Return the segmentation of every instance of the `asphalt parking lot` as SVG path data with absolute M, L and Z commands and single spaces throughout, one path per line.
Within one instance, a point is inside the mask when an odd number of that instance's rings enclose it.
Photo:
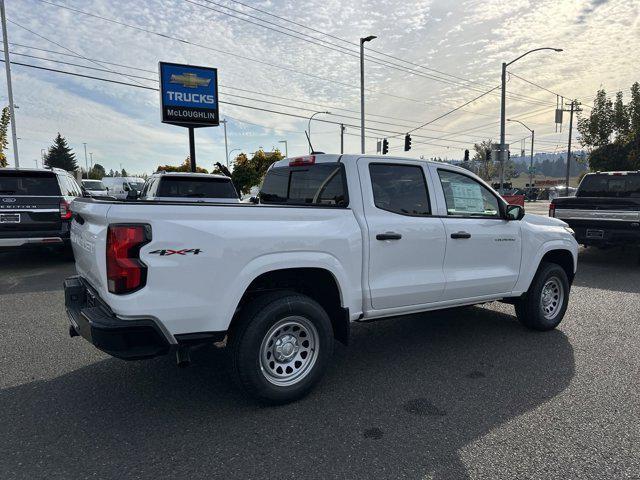
M 566 317 L 558 330 L 541 334 L 523 329 L 516 320 L 511 306 L 500 303 L 354 325 L 352 346 L 337 346 L 331 369 L 318 388 L 302 401 L 282 407 L 263 407 L 246 398 L 226 380 L 221 349 L 202 349 L 193 354 L 194 366 L 178 370 L 172 357 L 128 363 L 102 354 L 80 338 L 68 338 L 61 280 L 74 272 L 73 263 L 48 252 L 0 254 L 0 479 L 161 478 L 408 478 L 413 479 L 640 478 L 640 268 L 637 251 L 582 249 L 580 263 Z

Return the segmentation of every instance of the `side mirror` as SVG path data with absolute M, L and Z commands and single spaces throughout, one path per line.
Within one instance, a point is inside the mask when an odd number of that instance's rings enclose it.
M 518 205 L 507 205 L 505 213 L 506 213 L 506 220 L 521 220 L 525 214 L 525 210 L 522 206 Z
M 91 196 L 87 190 L 84 186 L 81 186 L 81 191 L 82 197 L 91 197 Z
M 126 200 L 137 200 L 139 196 L 139 193 L 134 189 L 129 189 L 127 192 Z
M 252 196 L 251 198 L 250 196 L 249 202 L 253 204 L 258 204 L 259 202 L 259 198 L 256 196 Z
M 127 192 L 131 191 L 130 187 L 126 184 L 123 184 L 123 190 Z

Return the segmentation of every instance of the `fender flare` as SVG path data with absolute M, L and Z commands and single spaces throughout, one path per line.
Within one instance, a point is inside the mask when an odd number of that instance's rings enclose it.
M 354 298 L 353 292 L 355 292 L 347 274 L 338 259 L 329 253 L 313 251 L 297 251 L 293 252 L 280 252 L 267 254 L 256 257 L 244 266 L 235 279 L 230 290 L 233 294 L 232 300 L 229 304 L 229 311 L 225 312 L 225 318 L 231 319 L 244 294 L 252 282 L 261 275 L 272 271 L 296 268 L 316 268 L 326 270 L 332 275 L 336 282 L 340 296 L 341 306 L 354 312 L 354 304 L 356 305 L 355 312 L 360 310 L 360 301 Z M 359 282 L 359 273 L 357 278 Z
M 577 243 L 569 241 L 568 239 L 556 239 L 546 241 L 538 250 L 533 260 L 526 266 L 526 270 L 523 269 L 513 292 L 518 295 L 527 292 L 544 256 L 551 251 L 562 250 L 566 251 L 571 254 L 573 261 L 573 270 L 575 274 L 577 267 L 578 248 Z

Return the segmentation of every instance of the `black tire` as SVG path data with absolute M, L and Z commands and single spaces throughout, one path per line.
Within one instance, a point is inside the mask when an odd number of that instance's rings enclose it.
M 238 385 L 250 395 L 265 403 L 276 404 L 284 404 L 301 398 L 307 394 L 321 378 L 326 370 L 333 351 L 333 331 L 331 322 L 325 310 L 314 300 L 306 296 L 292 292 L 286 291 L 267 294 L 254 300 L 241 310 L 238 323 L 234 325 L 229 337 L 229 351 L 231 358 L 231 373 Z M 280 351 L 275 350 L 280 339 Z M 277 360 L 276 355 L 284 356 Z
M 528 328 L 540 331 L 546 331 L 556 328 L 562 320 L 567 308 L 570 289 L 570 285 L 566 273 L 562 267 L 554 263 L 542 262 L 526 294 L 514 303 L 516 314 L 520 322 Z M 544 301 L 542 296 L 546 286 L 547 288 Z

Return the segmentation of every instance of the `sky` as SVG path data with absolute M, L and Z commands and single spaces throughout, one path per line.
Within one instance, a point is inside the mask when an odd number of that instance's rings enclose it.
M 568 128 L 568 114 L 560 132 L 553 121 L 558 95 L 583 102 L 586 114 L 598 87 L 627 94 L 632 83 L 640 80 L 637 61 L 640 48 L 640 2 L 636 0 L 467 0 L 463 1 L 419 0 L 294 1 L 290 0 L 148 0 L 135 2 L 115 0 L 6 0 L 11 61 L 128 83 L 122 85 L 13 64 L 12 73 L 21 166 L 34 166 L 59 131 L 67 140 L 84 166 L 84 142 L 94 161 L 109 169 L 125 168 L 128 172 L 151 173 L 159 165 L 181 163 L 188 154 L 187 129 L 160 123 L 159 93 L 144 87 L 157 88 L 158 61 L 217 67 L 220 78 L 220 118 L 226 118 L 229 156 L 278 148 L 292 156 L 309 151 L 304 133 L 309 127 L 308 117 L 318 111 L 310 125 L 313 149 L 335 154 L 340 152 L 340 123 L 345 123 L 344 153 L 359 153 L 360 84 L 358 38 L 373 35 L 379 37 L 366 44 L 365 74 L 367 127 L 366 152 L 375 154 L 377 138 L 388 137 L 392 154 L 413 157 L 461 159 L 476 141 L 499 138 L 500 89 L 496 89 L 452 113 L 447 113 L 499 85 L 501 65 L 536 47 L 563 48 L 563 52 L 542 51 L 531 54 L 510 66 L 507 87 L 507 118 L 519 119 L 536 132 L 536 151 L 566 152 Z M 223 126 L 195 130 L 198 165 L 210 169 L 214 162 L 226 163 Z M 523 146 L 529 151 L 528 130 L 513 121 L 507 124 L 507 141 L 516 155 Z M 413 150 L 403 153 L 403 133 L 429 123 L 413 133 Z M 6 77 L 0 76 L 0 102 L 7 104 Z M 10 144 L 7 155 L 13 166 L 13 150 Z

